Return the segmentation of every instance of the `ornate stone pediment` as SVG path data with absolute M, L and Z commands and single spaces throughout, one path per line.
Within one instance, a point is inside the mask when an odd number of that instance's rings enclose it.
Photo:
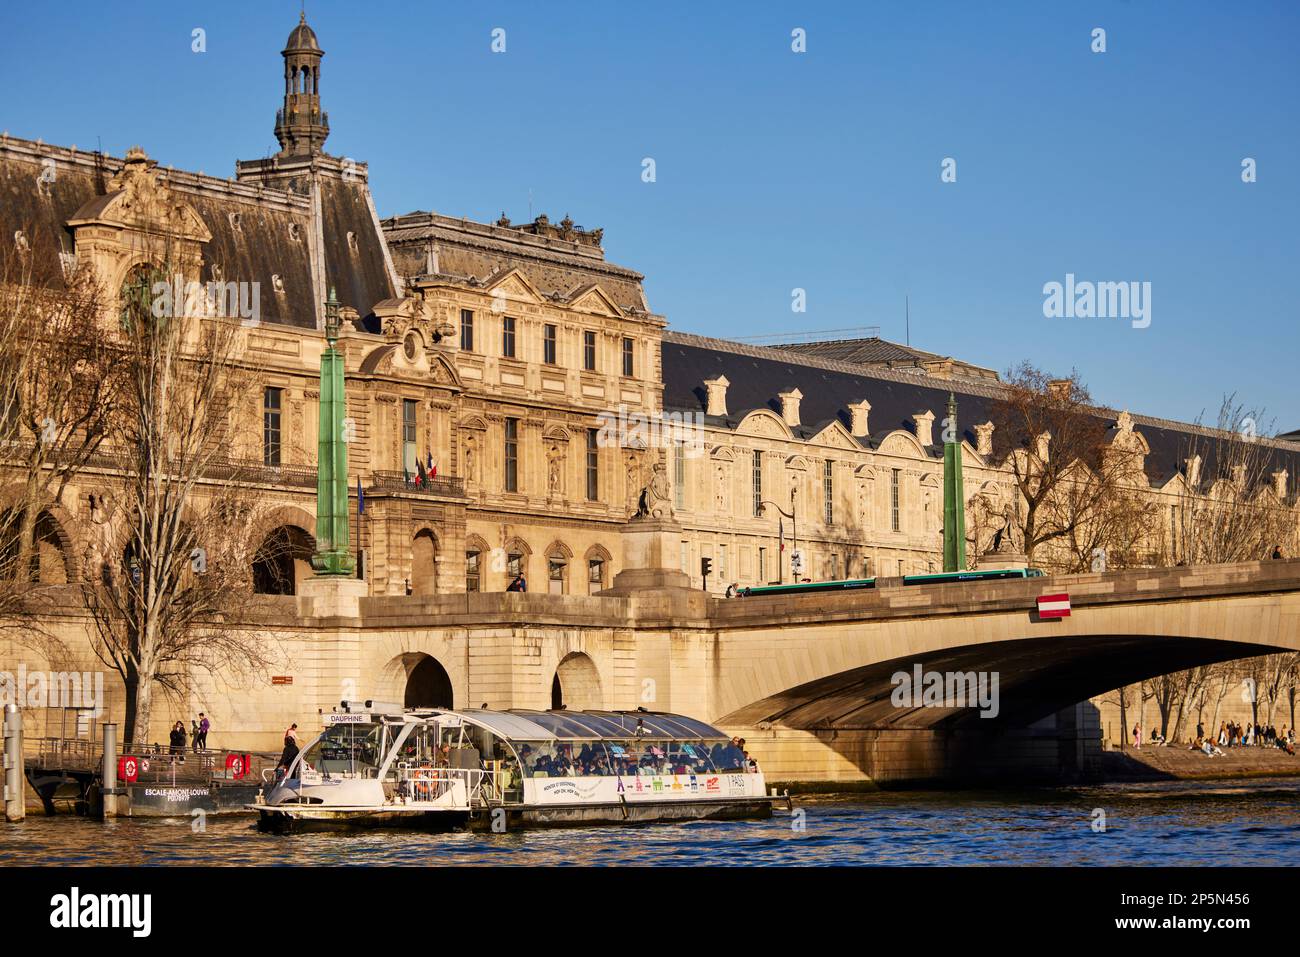
M 571 305 L 573 309 L 598 315 L 615 318 L 621 317 L 622 313 L 618 306 L 603 290 L 599 285 L 593 283 L 575 290 L 571 297 Z
M 817 444 L 847 451 L 858 452 L 863 450 L 839 421 L 832 421 L 812 439 L 812 444 Z
M 156 171 L 156 161 L 150 160 L 142 148 L 136 146 L 129 149 L 122 169 L 108 181 L 106 194 L 88 202 L 68 220 L 70 226 L 104 225 L 121 229 L 154 234 L 160 233 L 172 240 L 206 243 L 211 240 L 212 234 L 204 221 L 189 203 L 167 185 L 162 174 Z
M 888 454 L 912 457 L 917 457 L 923 454 L 921 448 L 913 436 L 907 433 L 898 431 L 890 434 L 880 443 L 879 451 L 883 454 Z
M 535 304 L 543 301 L 544 297 L 536 287 L 530 282 L 524 274 L 517 269 L 511 269 L 500 276 L 489 280 L 486 287 L 493 297 Z
M 749 413 L 738 425 L 737 432 L 741 434 L 763 437 L 787 439 L 791 437 L 790 431 L 780 419 L 773 413 L 767 410 L 760 409 Z

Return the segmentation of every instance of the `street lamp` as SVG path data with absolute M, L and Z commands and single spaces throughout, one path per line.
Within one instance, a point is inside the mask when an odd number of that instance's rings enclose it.
M 340 304 L 337 299 L 334 287 L 330 287 L 329 296 L 326 302 L 325 327 L 325 335 L 331 349 L 336 345 L 340 330 Z
M 767 500 L 760 500 L 760 507 L 765 508 L 769 505 L 785 517 L 790 519 L 792 523 L 792 554 L 797 548 L 797 524 L 796 515 L 797 511 L 796 488 L 790 488 L 790 512 L 786 511 L 774 502 Z M 779 573 L 780 573 L 779 582 L 784 584 L 784 563 L 783 556 L 778 555 Z

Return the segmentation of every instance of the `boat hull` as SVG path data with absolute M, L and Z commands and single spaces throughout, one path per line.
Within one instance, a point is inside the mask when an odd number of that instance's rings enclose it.
M 396 828 L 438 832 L 465 830 L 488 833 L 529 829 L 669 823 L 699 820 L 765 819 L 772 816 L 772 798 L 755 798 L 706 801 L 647 801 L 610 804 L 507 806 L 466 811 L 402 808 L 380 809 L 257 805 L 259 830 L 270 833 L 294 833 L 306 831 Z

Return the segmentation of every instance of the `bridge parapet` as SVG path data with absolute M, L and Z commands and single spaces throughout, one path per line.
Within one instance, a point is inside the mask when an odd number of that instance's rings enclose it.
M 1300 591 L 1300 560 L 1277 560 L 1257 562 L 1150 569 L 1133 569 L 1103 573 L 928 585 L 900 586 L 817 594 L 745 598 L 713 604 L 710 626 L 720 630 L 786 625 L 814 624 L 861 619 L 891 619 L 1020 611 L 1033 612 L 1039 595 L 1064 592 L 1070 595 L 1072 607 L 1163 601 L 1206 599 L 1239 595 Z

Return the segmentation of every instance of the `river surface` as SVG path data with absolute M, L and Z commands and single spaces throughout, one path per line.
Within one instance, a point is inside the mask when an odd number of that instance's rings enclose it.
M 1300 865 L 1300 779 L 1229 782 L 1170 782 L 1014 791 L 893 792 L 805 797 L 796 801 L 796 815 L 779 810 L 771 820 L 527 831 L 504 834 L 431 834 L 397 831 L 279 836 L 258 834 L 250 817 L 208 817 L 205 829 L 196 832 L 190 819 L 97 821 L 71 816 L 29 816 L 24 823 L 0 826 L 0 865 L 190 865 L 227 866 L 290 864 L 487 865 L 1207 865 Z

